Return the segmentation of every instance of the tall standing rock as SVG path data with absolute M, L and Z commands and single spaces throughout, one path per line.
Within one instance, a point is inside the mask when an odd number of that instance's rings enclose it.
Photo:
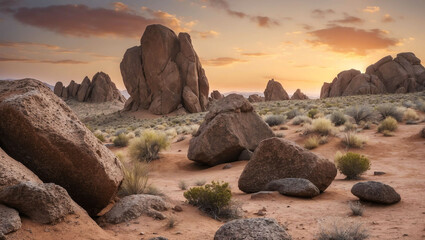
M 270 79 L 272 80 L 269 80 L 266 88 L 264 92 L 265 97 L 265 101 L 271 101 L 288 100 L 290 99 L 287 93 L 279 82 L 275 81 L 273 80 L 275 79 Z
M 95 215 L 109 204 L 110 200 L 114 198 L 123 177 L 120 163 L 113 153 L 100 143 L 96 137 L 91 133 L 66 104 L 41 82 L 33 79 L 23 79 L 12 81 L 0 81 L 0 147 L 14 159 L 22 163 L 39 177 L 43 182 L 54 183 L 59 185 L 66 189 L 71 197 L 91 215 Z
M 302 93 L 300 89 L 297 89 L 294 93 L 291 98 L 291 100 L 304 100 L 309 99 L 308 96 L 303 93 Z
M 159 24 L 155 24 L 147 27 L 141 39 L 141 45 L 131 48 L 127 50 L 120 65 L 121 72 L 125 86 L 131 97 L 126 101 L 125 110 L 130 111 L 134 111 L 146 109 L 155 114 L 167 114 L 177 109 L 181 103 L 188 112 L 198 112 L 206 110 L 208 102 L 209 85 L 198 56 L 193 48 L 190 35 L 186 33 L 181 33 L 177 36 L 172 30 Z

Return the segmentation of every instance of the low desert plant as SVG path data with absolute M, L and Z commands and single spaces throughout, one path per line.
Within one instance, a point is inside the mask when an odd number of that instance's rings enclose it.
M 129 141 L 128 137 L 124 134 L 122 133 L 120 134 L 113 140 L 114 146 L 119 147 L 124 147 L 128 145 Z
M 323 118 L 317 118 L 312 121 L 311 127 L 309 127 L 307 131 L 310 132 L 310 131 L 321 135 L 323 136 L 332 134 L 334 130 L 334 127 L 332 123 L 329 119 Z
M 362 174 L 366 171 L 370 169 L 370 164 L 371 166 L 370 160 L 366 157 L 362 155 L 356 153 L 350 152 L 345 153 L 347 154 L 342 154 L 341 152 L 337 152 L 334 161 L 336 166 L 339 171 L 347 177 L 347 179 L 356 179 Z
M 206 184 L 206 180 L 202 179 L 198 179 L 200 180 L 195 181 L 195 185 L 198 186 L 202 186 Z
M 119 191 L 120 195 L 125 196 L 129 195 L 146 193 L 149 187 L 148 183 L 149 177 L 148 178 L 149 170 L 149 166 L 145 163 L 139 162 L 135 162 L 129 166 L 124 165 L 123 169 L 124 177 Z
M 346 132 L 343 137 L 342 142 L 347 148 L 361 148 L 366 142 L 365 138 L 364 138 L 360 136 L 354 132 Z
M 302 114 L 300 110 L 296 109 L 292 109 L 294 110 L 290 110 L 287 114 L 286 112 L 287 119 L 292 119 L 297 116 Z
M 337 111 L 338 112 L 333 112 L 330 117 L 331 120 L 334 125 L 337 126 L 343 125 L 347 120 L 344 114 L 344 113 Z
M 309 117 L 313 119 L 314 119 L 319 112 L 320 111 L 316 108 L 309 110 L 308 114 L 306 115 Z
M 353 222 L 347 220 L 341 219 L 334 219 L 326 221 L 320 223 L 320 231 L 317 237 L 318 240 L 366 240 L 369 236 L 366 229 L 359 223 Z
M 357 128 L 357 124 L 352 123 L 347 121 L 346 123 L 345 121 L 344 127 L 344 131 L 348 132 L 349 131 L 355 131 Z
M 186 181 L 182 180 L 180 180 L 178 185 L 181 190 L 187 190 L 187 185 Z
M 168 137 L 164 133 L 151 130 L 147 130 L 142 133 L 140 137 L 133 139 L 129 147 L 129 152 L 130 156 L 133 160 L 144 161 L 150 162 L 151 161 L 159 158 L 158 154 L 161 150 L 165 149 L 170 145 Z
M 173 216 L 171 216 L 170 218 L 169 216 L 166 226 L 167 229 L 171 229 L 175 227 L 177 225 L 177 221 L 175 217 Z
M 360 202 L 361 201 L 351 201 L 353 202 L 349 202 L 349 206 L 351 210 L 353 215 L 356 216 L 361 216 L 363 215 L 364 207 Z
M 352 117 L 353 117 L 357 124 L 358 124 L 362 121 L 369 121 L 374 120 L 375 116 L 373 109 L 369 106 L 367 105 L 364 105 L 360 106 L 354 106 L 350 107 L 346 110 L 346 114 Z
M 401 122 L 403 118 L 403 112 L 392 104 L 381 104 L 376 107 L 377 112 L 380 114 L 381 119 L 384 119 L 388 117 L 392 117 L 398 121 L 399 122 Z
M 319 144 L 321 145 L 325 144 L 329 142 L 328 136 L 321 136 L 319 139 Z
M 304 115 L 298 115 L 300 116 L 296 116 L 292 121 L 293 126 L 294 125 L 298 125 L 306 123 L 311 123 L 312 121 L 312 119 Z
M 419 120 L 419 117 L 415 110 L 414 110 L 410 108 L 408 108 L 404 113 L 404 117 L 403 117 L 405 121 L 415 121 Z
M 105 138 L 103 134 L 101 133 L 94 133 L 95 137 L 98 138 L 101 142 L 105 142 Z
M 425 101 L 419 100 L 415 102 L 416 108 L 418 110 L 422 112 L 425 112 Z
M 391 132 L 395 131 L 398 127 L 398 125 L 397 120 L 390 116 L 389 116 L 382 121 L 378 127 L 378 132 L 382 132 L 387 131 Z
M 316 136 L 311 136 L 313 137 L 309 137 L 304 143 L 304 147 L 307 149 L 311 149 L 310 150 L 315 148 L 319 146 L 319 138 Z
M 285 117 L 281 115 L 271 115 L 266 117 L 265 121 L 271 128 L 271 126 L 275 126 L 283 124 L 285 121 Z

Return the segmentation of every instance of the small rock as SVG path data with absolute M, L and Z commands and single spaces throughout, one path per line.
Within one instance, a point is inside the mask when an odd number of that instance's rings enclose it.
M 374 171 L 374 175 L 377 176 L 378 176 L 386 174 L 385 172 L 379 171 Z
M 228 169 L 232 168 L 232 164 L 228 163 L 229 164 L 225 164 L 222 169 Z
M 139 235 L 144 235 L 145 233 L 144 232 L 140 232 Z
M 266 214 L 263 210 L 259 210 L 257 213 L 254 214 L 260 216 L 265 216 Z
M 298 197 L 311 198 L 316 196 L 320 194 L 319 189 L 312 183 L 309 180 L 301 178 L 285 178 L 283 179 L 273 180 L 266 185 L 266 189 L 272 191 L 278 191 L 280 194 L 290 196 Z
M 372 181 L 366 182 L 361 182 L 354 185 L 351 190 L 352 194 L 356 196 L 361 200 L 366 201 L 383 204 L 391 204 L 399 202 L 401 199 L 400 195 L 390 186 L 380 182 Z
M 183 210 L 181 206 L 177 205 L 175 206 L 171 209 L 177 212 L 182 212 Z
M 0 205 L 0 234 L 8 234 L 8 233 L 16 231 L 20 229 L 22 224 L 21 225 L 21 220 L 19 216 L 19 213 L 15 209 L 9 208 L 1 204 Z

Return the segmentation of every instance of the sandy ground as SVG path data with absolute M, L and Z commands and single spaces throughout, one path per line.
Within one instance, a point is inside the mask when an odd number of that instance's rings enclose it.
M 241 192 L 237 187 L 238 179 L 247 161 L 232 162 L 232 169 L 223 169 L 224 164 L 209 168 L 196 164 L 186 158 L 190 137 L 180 142 L 172 144 L 170 149 L 161 154 L 161 159 L 153 162 L 150 177 L 151 183 L 163 192 L 171 204 L 182 206 L 183 212 L 166 211 L 165 215 L 176 220 L 176 226 L 170 229 L 166 227 L 168 220 L 157 220 L 144 216 L 127 223 L 103 226 L 103 230 L 89 218 L 81 218 L 77 215 L 68 216 L 64 222 L 54 226 L 38 225 L 23 217 L 22 229 L 10 235 L 10 239 L 133 239 L 139 240 L 159 236 L 180 240 L 195 239 L 212 239 L 216 231 L 223 223 L 211 218 L 184 202 L 183 192 L 178 185 L 181 179 L 193 187 L 198 180 L 210 181 L 215 180 L 230 182 L 233 198 L 242 204 L 246 218 L 259 217 L 254 214 L 265 207 L 267 217 L 274 218 L 286 227 L 294 239 L 314 239 L 319 230 L 321 220 L 338 217 L 360 222 L 367 228 L 371 239 L 425 239 L 425 139 L 419 137 L 419 133 L 425 123 L 414 125 L 401 124 L 393 137 L 386 137 L 376 132 L 376 126 L 369 130 L 364 130 L 359 134 L 368 138 L 367 145 L 362 149 L 349 149 L 352 151 L 364 154 L 372 161 L 371 169 L 364 175 L 362 180 L 352 181 L 345 180 L 343 175 L 338 174 L 334 181 L 324 193 L 313 199 L 301 199 L 274 194 L 258 199 L 251 199 L 251 195 Z M 352 217 L 348 203 L 358 199 L 350 193 L 351 187 L 359 181 L 369 180 L 379 181 L 391 185 L 402 197 L 401 202 L 394 205 L 387 206 L 365 203 L 365 210 L 362 217 Z M 330 142 L 313 150 L 313 152 L 320 154 L 332 161 L 336 151 L 346 151 L 339 137 L 332 137 Z M 306 137 L 297 132 L 301 127 L 289 125 L 289 129 L 276 131 L 284 134 L 287 139 L 302 145 Z M 126 148 L 113 148 L 112 151 L 126 153 Z M 374 176 L 374 171 L 384 171 L 386 175 Z

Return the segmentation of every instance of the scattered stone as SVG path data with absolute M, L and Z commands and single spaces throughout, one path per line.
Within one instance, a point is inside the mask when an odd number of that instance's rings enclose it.
M 1 204 L 0 205 L 0 234 L 8 234 L 8 233 L 16 231 L 20 229 L 22 224 L 21 225 L 21 220 L 18 212 L 14 209 L 5 206 Z
M 377 176 L 378 176 L 386 174 L 385 172 L 379 171 L 374 171 L 374 175 Z
M 261 142 L 243 171 L 238 182 L 239 189 L 247 193 L 251 193 L 266 190 L 266 186 L 270 181 L 286 178 L 304 178 L 311 182 L 322 192 L 331 184 L 337 174 L 337 170 L 334 164 L 326 159 L 315 154 L 305 149 L 290 141 L 275 137 L 264 140 Z
M 393 204 L 399 202 L 401 199 L 400 195 L 390 186 L 380 182 L 372 181 L 366 182 L 361 182 L 354 185 L 351 190 L 352 194 L 358 197 L 360 200 L 365 201 L 383 204 Z
M 183 210 L 181 206 L 177 205 L 175 206 L 171 209 L 177 212 L 182 212 Z
M 265 211 L 261 210 L 260 210 L 256 213 L 253 214 L 260 216 L 265 216 L 266 215 Z
M 266 88 L 264 92 L 265 97 L 265 101 L 273 101 L 288 100 L 290 99 L 287 93 L 279 82 L 275 81 L 273 80 L 275 79 L 271 79 L 268 83 Z
M 100 222 L 105 222 L 109 223 L 116 224 L 129 221 L 137 218 L 142 215 L 146 215 L 153 218 L 162 220 L 167 217 L 159 211 L 164 211 L 168 209 L 167 205 L 161 197 L 151 195 L 141 194 L 133 195 L 127 196 L 121 199 L 114 205 L 112 209 L 100 218 Z
M 0 191 L 0 202 L 19 211 L 20 213 L 24 214 L 37 222 L 47 224 L 54 224 L 60 222 L 65 216 L 74 212 L 75 203 L 72 200 L 65 189 L 52 183 L 44 183 L 25 182 L 5 188 Z
M 266 189 L 270 191 L 278 191 L 280 194 L 290 196 L 298 197 L 311 198 L 316 196 L 320 194 L 319 189 L 312 183 L 309 180 L 301 178 L 285 178 L 283 179 L 273 180 L 266 185 Z
M 235 94 L 230 94 L 224 98 L 215 102 L 210 108 L 209 112 L 205 117 L 204 121 L 190 142 L 188 153 L 188 158 L 193 161 L 208 165 L 213 166 L 238 160 L 239 156 L 244 149 L 254 150 L 261 140 L 272 137 L 274 135 L 272 131 L 269 127 L 254 110 L 252 106 L 243 96 Z M 247 128 L 251 131 L 246 131 Z
M 303 93 L 302 93 L 300 89 L 297 89 L 294 93 L 291 98 L 291 100 L 304 100 L 309 99 L 308 96 Z
M 256 240 L 260 239 L 275 240 L 290 240 L 291 237 L 282 226 L 278 224 L 276 220 L 268 218 L 253 218 L 249 219 L 241 219 L 235 220 L 228 222 L 221 226 L 215 234 L 214 240 Z
M 0 81 L 0 115 L 2 119 L 0 123 L 0 146 L 11 157 L 24 165 L 45 182 L 54 183 L 65 188 L 71 197 L 91 215 L 93 216 L 109 204 L 110 200 L 114 198 L 123 177 L 121 164 L 114 154 L 99 142 L 92 132 L 80 121 L 72 110 L 47 87 L 42 82 L 32 79 L 24 79 L 12 81 Z
M 226 164 L 225 164 L 222 169 L 228 169 L 232 168 L 232 164 L 230 163 Z

